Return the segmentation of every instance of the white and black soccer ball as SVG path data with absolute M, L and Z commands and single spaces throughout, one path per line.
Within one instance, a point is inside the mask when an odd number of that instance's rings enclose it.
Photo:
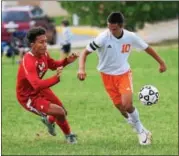
M 140 100 L 142 104 L 147 105 L 152 105 L 157 103 L 159 99 L 159 92 L 157 88 L 151 85 L 147 85 L 143 86 L 140 90 L 140 91 L 138 95 L 139 96 L 139 100 Z

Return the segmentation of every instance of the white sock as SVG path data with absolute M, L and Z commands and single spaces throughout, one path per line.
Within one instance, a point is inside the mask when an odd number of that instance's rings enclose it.
M 140 120 L 139 115 L 139 114 L 136 108 L 135 108 L 133 112 L 132 113 L 128 113 L 129 118 L 131 119 L 137 132 L 140 133 L 141 133 L 144 128 Z
M 132 120 L 129 116 L 128 118 L 124 118 L 127 123 L 131 124 L 132 122 Z

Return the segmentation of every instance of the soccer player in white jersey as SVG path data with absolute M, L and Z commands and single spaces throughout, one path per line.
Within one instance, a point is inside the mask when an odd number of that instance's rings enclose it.
M 132 72 L 130 66 L 128 62 L 128 58 L 131 52 L 132 48 L 137 48 L 142 50 L 153 57 L 159 64 L 159 72 L 165 72 L 167 68 L 165 63 L 157 53 L 146 43 L 139 37 L 134 33 L 127 30 L 123 28 L 124 24 L 124 19 L 123 15 L 119 12 L 113 12 L 108 16 L 107 21 L 108 29 L 100 34 L 91 42 L 89 44 L 80 55 L 79 59 L 79 63 L 78 76 L 79 80 L 84 80 L 86 77 L 85 64 L 87 56 L 98 49 L 97 53 L 99 58 L 99 63 L 97 68 L 101 74 L 102 79 L 106 90 L 117 109 L 118 109 L 125 118 L 128 123 L 132 125 L 138 134 L 139 142 L 142 145 L 147 145 L 151 144 L 152 134 L 150 131 L 145 128 L 140 120 L 139 115 L 137 108 L 133 106 L 132 95 L 133 95 L 132 76 Z

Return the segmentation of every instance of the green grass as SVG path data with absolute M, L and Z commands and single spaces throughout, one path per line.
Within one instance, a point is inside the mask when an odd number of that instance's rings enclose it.
M 151 57 L 144 53 L 132 53 L 129 60 L 133 70 L 134 92 L 134 104 L 138 109 L 140 113 L 140 117 L 143 123 L 153 134 L 153 144 L 150 146 L 139 146 L 136 134 L 132 131 L 130 126 L 126 124 L 123 118 L 111 102 L 105 91 L 99 74 L 96 69 L 97 61 L 97 57 L 94 53 L 88 57 L 86 68 L 87 78 L 83 83 L 76 78 L 77 68 L 77 61 L 64 69 L 61 82 L 52 88 L 56 94 L 63 102 L 68 112 L 68 119 L 71 125 L 72 130 L 78 135 L 78 144 L 74 145 L 69 145 L 64 143 L 64 137 L 58 126 L 56 129 L 58 133 L 58 137 L 53 137 L 49 136 L 44 125 L 40 122 L 39 117 L 24 110 L 18 103 L 16 99 L 15 87 L 16 81 L 17 65 L 12 65 L 11 60 L 4 57 L 2 59 L 2 154 L 13 155 L 87 155 L 160 155 L 177 155 L 178 151 L 178 53 L 176 44 L 172 44 L 167 46 L 160 46 L 154 47 L 158 52 L 166 61 L 168 68 L 167 72 L 162 74 L 158 72 L 158 65 Z M 137 93 L 144 84 L 152 84 L 157 87 L 160 93 L 160 99 L 157 105 L 150 106 L 150 107 L 140 104 L 137 95 Z M 53 52 L 50 54 L 57 59 L 59 58 L 59 53 Z M 46 77 L 48 77 L 55 72 L 48 72 Z

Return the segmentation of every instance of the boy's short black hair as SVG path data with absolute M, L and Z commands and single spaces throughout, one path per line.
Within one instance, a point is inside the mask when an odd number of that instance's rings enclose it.
M 124 17 L 122 13 L 120 12 L 113 12 L 108 16 L 107 21 L 108 23 L 115 24 L 123 24 L 124 22 Z
M 61 23 L 65 26 L 69 26 L 70 24 L 68 20 L 63 20 Z
M 29 43 L 34 43 L 36 39 L 36 37 L 42 35 L 46 34 L 46 30 L 42 27 L 34 27 L 28 31 L 26 37 L 28 43 L 31 44 Z

